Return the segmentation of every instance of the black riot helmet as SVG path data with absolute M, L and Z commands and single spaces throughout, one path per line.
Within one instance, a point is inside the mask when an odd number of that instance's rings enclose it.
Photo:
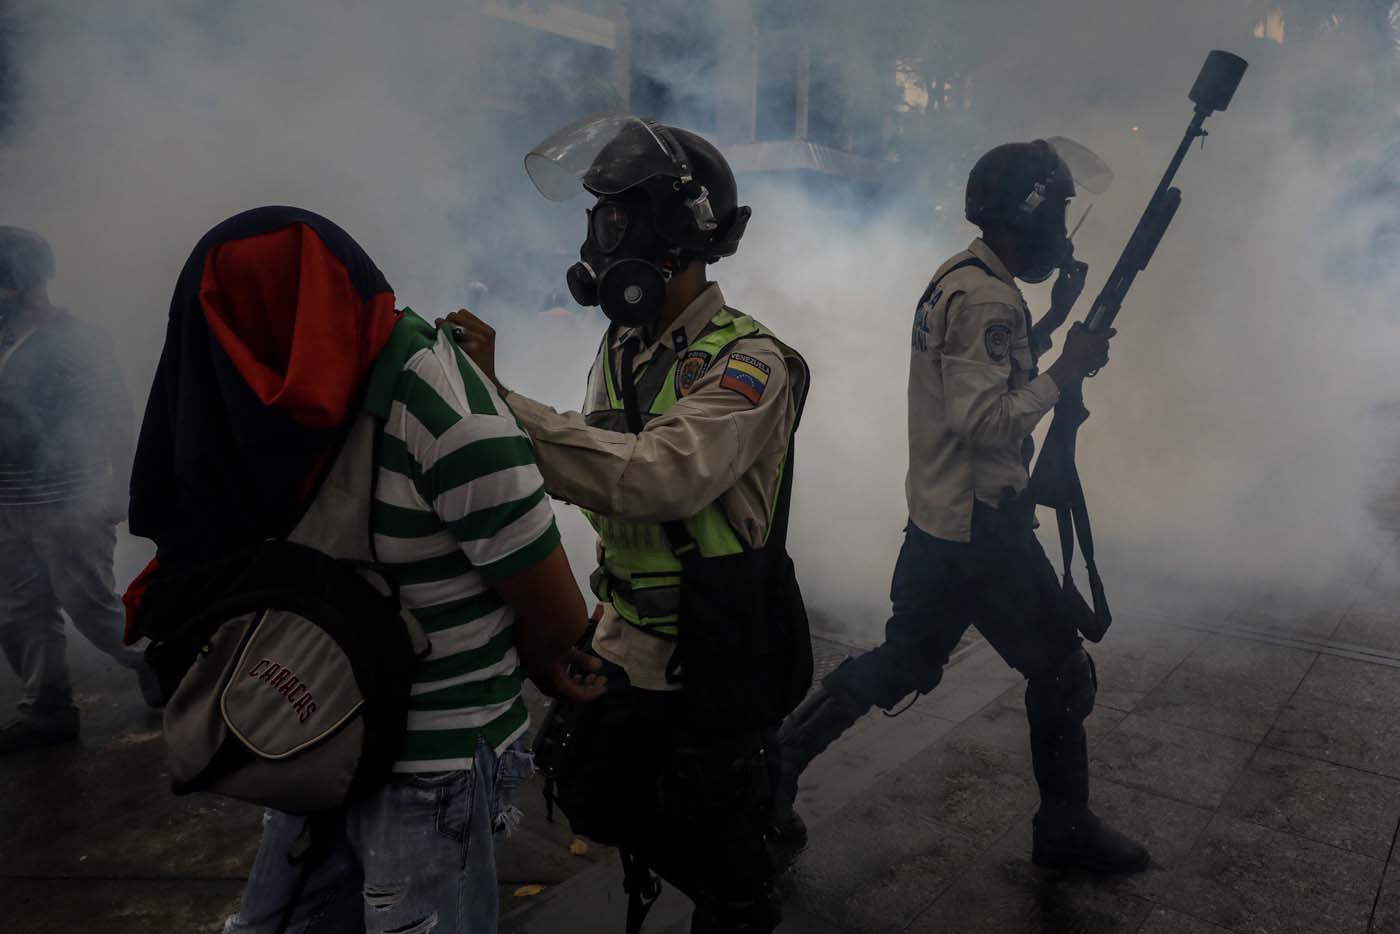
M 1026 268 L 1017 276 L 1031 283 L 1045 281 L 1069 252 L 1063 207 L 1081 188 L 1098 194 L 1106 190 L 1113 177 L 1107 165 L 1087 147 L 1060 136 L 1025 143 L 1007 143 L 994 148 L 981 157 L 970 172 L 966 192 L 966 218 L 984 229 L 1001 226 L 1020 234 L 1025 248 Z
M 581 305 L 600 305 L 609 319 L 623 326 L 643 326 L 659 314 L 673 270 L 696 257 L 710 264 L 735 253 L 752 211 L 738 204 L 737 184 L 726 160 L 712 144 L 693 132 L 624 114 L 605 114 L 580 121 L 555 133 L 526 156 L 526 170 L 539 191 L 550 200 L 565 200 L 584 190 L 599 199 L 589 212 L 589 234 L 580 251 L 580 260 L 567 273 L 570 292 Z
M 24 292 L 42 285 L 55 276 L 55 262 L 52 248 L 42 236 L 28 229 L 10 226 L 0 226 L 0 289 Z

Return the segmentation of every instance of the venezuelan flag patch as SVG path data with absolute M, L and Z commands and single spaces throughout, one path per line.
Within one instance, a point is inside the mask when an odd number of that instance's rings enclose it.
M 753 357 L 739 353 L 734 353 L 729 356 L 720 383 L 721 387 L 735 391 L 746 398 L 754 405 L 758 404 L 766 388 L 771 372 L 770 367 Z

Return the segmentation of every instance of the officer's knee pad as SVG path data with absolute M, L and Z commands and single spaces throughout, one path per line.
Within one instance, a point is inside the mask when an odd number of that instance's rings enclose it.
M 1066 657 L 1057 670 L 1044 676 L 1031 679 L 1027 689 L 1027 707 L 1033 716 L 1066 717 L 1076 721 L 1085 720 L 1094 708 L 1097 690 L 1096 668 L 1090 655 L 1080 645 Z
M 1086 719 L 1094 708 L 1097 691 L 1096 669 L 1090 655 L 1081 646 L 1067 657 L 1056 679 L 1059 699 L 1068 715 L 1078 720 Z

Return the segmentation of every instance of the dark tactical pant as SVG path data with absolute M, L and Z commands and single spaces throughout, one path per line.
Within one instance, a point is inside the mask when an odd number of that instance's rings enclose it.
M 646 691 L 630 686 L 620 668 L 604 663 L 611 691 L 598 701 L 577 707 L 572 748 L 556 786 L 556 798 L 575 832 L 641 857 L 649 868 L 697 903 L 691 931 L 771 931 L 778 921 L 772 885 L 774 868 L 764 837 L 771 809 L 772 789 L 764 732 L 754 731 L 697 730 L 684 726 L 679 693 Z
M 1063 605 L 1059 577 L 1033 532 L 1031 507 L 1013 501 L 997 510 L 978 502 L 974 509 L 970 544 L 933 538 L 910 522 L 892 579 L 892 611 L 883 645 L 844 663 L 824 680 L 826 689 L 855 709 L 890 708 L 912 692 L 927 693 L 940 682 L 945 664 L 968 625 L 974 625 L 1006 662 L 1027 677 L 1026 704 L 1035 774 L 1045 807 L 1074 810 L 1087 806 L 1087 755 L 1083 722 L 1092 709 L 1097 686 L 1093 666 Z
M 73 708 L 73 696 L 65 657 L 66 641 L 61 611 L 65 611 L 79 632 L 98 648 L 127 668 L 140 667 L 142 654 L 123 645 L 124 609 L 114 590 L 115 526 L 111 521 L 58 506 L 6 507 L 0 509 L 0 647 L 23 684 L 21 714 L 41 719 Z

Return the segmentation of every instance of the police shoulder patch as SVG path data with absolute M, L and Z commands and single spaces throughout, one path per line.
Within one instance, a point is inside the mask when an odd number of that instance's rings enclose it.
M 1007 358 L 1011 345 L 1012 328 L 1007 324 L 1000 323 L 989 325 L 984 332 L 984 341 L 987 354 L 992 361 L 999 362 Z
M 711 355 L 703 351 L 691 351 L 683 356 L 677 365 L 675 379 L 675 391 L 678 398 L 683 397 L 689 393 L 698 379 L 707 369 L 711 361 Z
M 740 353 L 731 353 L 727 360 L 726 367 L 720 382 L 721 387 L 735 391 L 756 406 L 761 399 L 771 374 L 771 368 L 766 364 L 751 356 Z

